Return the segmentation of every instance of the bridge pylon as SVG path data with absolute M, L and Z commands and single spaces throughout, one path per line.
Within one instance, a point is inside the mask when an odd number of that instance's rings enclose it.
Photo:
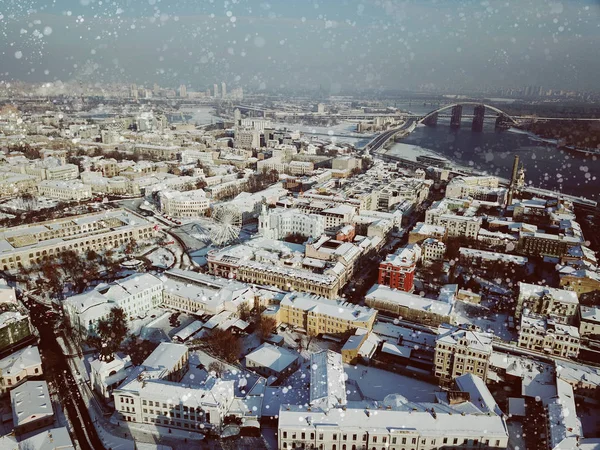
M 495 128 L 498 129 L 507 129 L 511 127 L 512 126 L 512 122 L 511 121 L 506 115 L 502 114 L 498 114 L 497 119 L 496 117 Z
M 462 117 L 462 105 L 458 104 L 452 107 L 451 121 L 451 125 L 450 123 L 451 128 L 460 128 L 461 121 Z
M 474 109 L 474 115 L 472 123 L 472 131 L 479 132 L 483 131 L 483 127 L 485 114 L 485 107 L 482 103 L 481 105 L 476 105 Z

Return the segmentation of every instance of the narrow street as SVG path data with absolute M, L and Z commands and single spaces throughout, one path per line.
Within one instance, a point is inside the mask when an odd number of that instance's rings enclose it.
M 68 362 L 57 340 L 54 330 L 55 319 L 47 316 L 49 308 L 29 299 L 25 299 L 25 303 L 29 310 L 33 325 L 39 330 L 40 340 L 38 345 L 42 358 L 43 370 L 47 381 L 55 387 L 58 392 L 61 402 L 66 411 L 81 449 L 104 449 L 103 445 L 99 439 L 85 403 L 78 391 L 77 382 L 72 375 Z

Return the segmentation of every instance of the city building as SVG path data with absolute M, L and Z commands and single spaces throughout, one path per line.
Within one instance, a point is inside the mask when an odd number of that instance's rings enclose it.
M 538 232 L 529 232 L 521 231 L 519 235 L 519 239 L 517 247 L 517 251 L 522 254 L 540 257 L 546 256 L 553 257 L 562 257 L 568 254 L 571 247 L 579 246 L 582 242 L 580 237 L 553 234 Z
M 388 286 L 375 284 L 367 293 L 365 297 L 365 304 L 370 307 L 380 311 L 395 315 L 407 320 L 425 324 L 431 326 L 438 326 L 444 323 L 452 324 L 456 321 L 453 316 L 453 304 L 445 301 L 428 298 L 388 287 Z
M 370 331 L 372 328 L 377 314 L 376 310 L 356 305 L 340 300 L 333 300 L 313 295 L 294 293 L 288 293 L 280 303 L 277 318 L 278 323 L 284 323 L 303 330 L 310 336 L 316 336 L 320 334 L 339 335 L 361 328 Z
M 264 343 L 245 356 L 245 367 L 268 378 L 273 377 L 278 380 L 290 374 L 296 370 L 299 365 L 300 360 L 300 356 L 296 353 L 279 346 L 275 346 L 269 343 Z
M 161 305 L 163 301 L 163 282 L 155 276 L 148 273 L 135 274 L 120 280 L 115 281 L 109 284 L 102 284 L 89 291 L 70 297 L 63 302 L 64 312 L 69 315 L 73 327 L 85 336 L 94 332 L 94 328 L 99 319 L 108 317 L 112 309 L 116 307 L 123 309 L 127 317 L 132 320 L 138 317 L 144 317 L 147 311 Z
M 12 410 L 14 433 L 19 436 L 30 432 L 53 424 L 54 420 L 54 412 L 52 402 L 46 381 L 26 381 L 26 382 L 11 390 L 10 395 Z
M 410 244 L 399 249 L 396 253 L 388 255 L 385 260 L 380 263 L 379 267 L 378 284 L 388 286 L 394 289 L 398 289 L 407 292 L 412 292 L 414 288 L 414 275 L 417 264 L 421 257 L 421 250 L 418 244 Z
M 310 389 L 309 404 L 311 408 L 318 408 L 324 411 L 329 411 L 338 407 L 345 407 L 347 403 L 346 387 L 345 383 L 346 377 L 342 358 L 342 354 L 328 350 L 310 354 Z
M 600 291 L 600 273 L 585 269 L 581 269 L 579 270 L 572 270 L 566 271 L 560 274 L 560 286 L 561 288 L 574 291 L 578 295 L 596 291 Z
M 476 239 L 481 225 L 481 218 L 473 216 L 469 207 L 471 203 L 467 200 L 453 199 L 446 198 L 436 202 L 426 211 L 425 220 L 425 224 L 432 225 L 441 226 L 445 228 L 447 237 L 463 237 L 471 239 Z
M 426 239 L 431 238 L 439 240 L 445 239 L 446 235 L 446 231 L 445 227 L 436 225 L 426 224 L 422 222 L 417 222 L 409 234 L 408 244 L 420 243 Z
M 438 261 L 443 261 L 446 251 L 446 246 L 443 242 L 433 238 L 426 238 L 421 244 L 421 259 L 424 264 L 430 263 Z
M 454 178 L 447 184 L 445 196 L 449 198 L 466 198 L 488 202 L 503 205 L 506 203 L 508 192 L 506 188 L 499 188 L 499 179 L 494 176 L 459 176 Z
M 539 352 L 550 354 L 556 356 L 574 358 L 578 356 L 580 348 L 580 337 L 578 329 L 574 326 L 563 324 L 539 315 L 532 315 L 523 314 L 521 317 L 521 324 L 519 332 L 518 346 Z
M 111 400 L 113 390 L 117 388 L 130 374 L 134 367 L 129 356 L 121 357 L 116 353 L 111 361 L 105 361 L 98 359 L 91 361 L 90 366 L 90 380 L 92 388 L 103 398 L 107 401 Z
M 307 214 L 298 209 L 271 209 L 263 205 L 261 214 L 259 217 L 258 233 L 265 238 L 279 240 L 284 239 L 290 235 L 300 235 L 306 238 L 312 238 L 316 239 L 325 233 L 325 218 L 317 214 Z
M 159 195 L 160 199 L 160 207 L 162 212 L 168 216 L 178 218 L 190 218 L 204 216 L 206 212 L 210 207 L 210 201 L 206 196 L 205 191 L 201 189 L 182 192 L 171 190 L 160 191 Z
M 0 352 L 4 351 L 4 350 L 17 347 L 34 338 L 33 332 L 33 328 L 30 321 L 30 317 L 15 307 L 11 305 L 11 307 L 0 313 Z
M 492 334 L 469 329 L 441 325 L 438 329 L 438 335 L 436 339 L 434 359 L 434 375 L 439 379 L 441 384 L 449 384 L 457 377 L 466 373 L 470 373 L 479 377 L 486 381 L 488 372 L 490 357 L 492 353 Z
M 0 360 L 0 395 L 3 395 L 10 390 L 31 378 L 39 377 L 43 374 L 41 357 L 37 346 L 28 346 L 11 354 Z
M 463 247 L 459 248 L 459 264 L 466 267 L 472 267 L 485 270 L 494 269 L 501 267 L 507 270 L 511 269 L 515 270 L 520 269 L 524 269 L 528 262 L 527 257 L 482 250 Z
M 75 447 L 72 441 L 67 427 L 60 427 L 43 431 L 35 435 L 21 441 L 18 448 L 30 450 L 75 450 Z
M 600 340 L 600 308 L 596 306 L 588 306 L 580 305 L 579 310 L 579 332 L 581 337 L 596 340 Z
M 118 247 L 125 244 L 131 240 L 138 241 L 154 238 L 155 234 L 154 224 L 148 221 L 141 216 L 122 209 L 117 209 L 95 213 L 87 214 L 31 224 L 0 229 L 0 268 L 6 270 L 27 267 L 58 255 L 67 250 L 72 250 L 82 254 L 89 250 L 102 251 L 112 247 Z
M 90 199 L 92 196 L 92 190 L 91 186 L 84 184 L 80 181 L 76 180 L 64 181 L 59 181 L 43 180 L 38 185 L 38 189 L 39 195 L 45 197 L 62 201 L 80 201 Z
M 551 317 L 561 322 L 568 323 L 573 323 L 577 315 L 579 304 L 577 293 L 573 291 L 519 282 L 519 294 L 515 311 L 515 318 L 519 319 L 525 312 L 533 314 L 539 314 Z

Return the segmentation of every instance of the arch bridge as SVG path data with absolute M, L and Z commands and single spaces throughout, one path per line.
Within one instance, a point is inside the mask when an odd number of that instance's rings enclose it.
M 451 109 L 451 128 L 459 128 L 461 123 L 463 105 L 474 105 L 474 112 L 472 126 L 472 131 L 482 131 L 486 108 L 497 113 L 496 124 L 496 128 L 506 128 L 512 125 L 520 125 L 516 119 L 500 109 L 496 107 L 478 102 L 459 102 L 443 106 L 433 111 L 420 118 L 417 122 L 430 126 L 434 126 L 437 124 L 439 113 L 443 111 Z

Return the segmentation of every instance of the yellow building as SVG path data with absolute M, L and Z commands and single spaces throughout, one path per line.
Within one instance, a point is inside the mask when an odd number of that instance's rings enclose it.
M 345 302 L 341 300 L 332 300 L 314 295 L 306 294 L 290 293 L 285 296 L 281 302 L 278 317 L 281 322 L 305 330 L 308 335 L 315 336 L 321 334 L 339 335 L 360 328 L 371 331 L 377 314 L 376 310 Z

